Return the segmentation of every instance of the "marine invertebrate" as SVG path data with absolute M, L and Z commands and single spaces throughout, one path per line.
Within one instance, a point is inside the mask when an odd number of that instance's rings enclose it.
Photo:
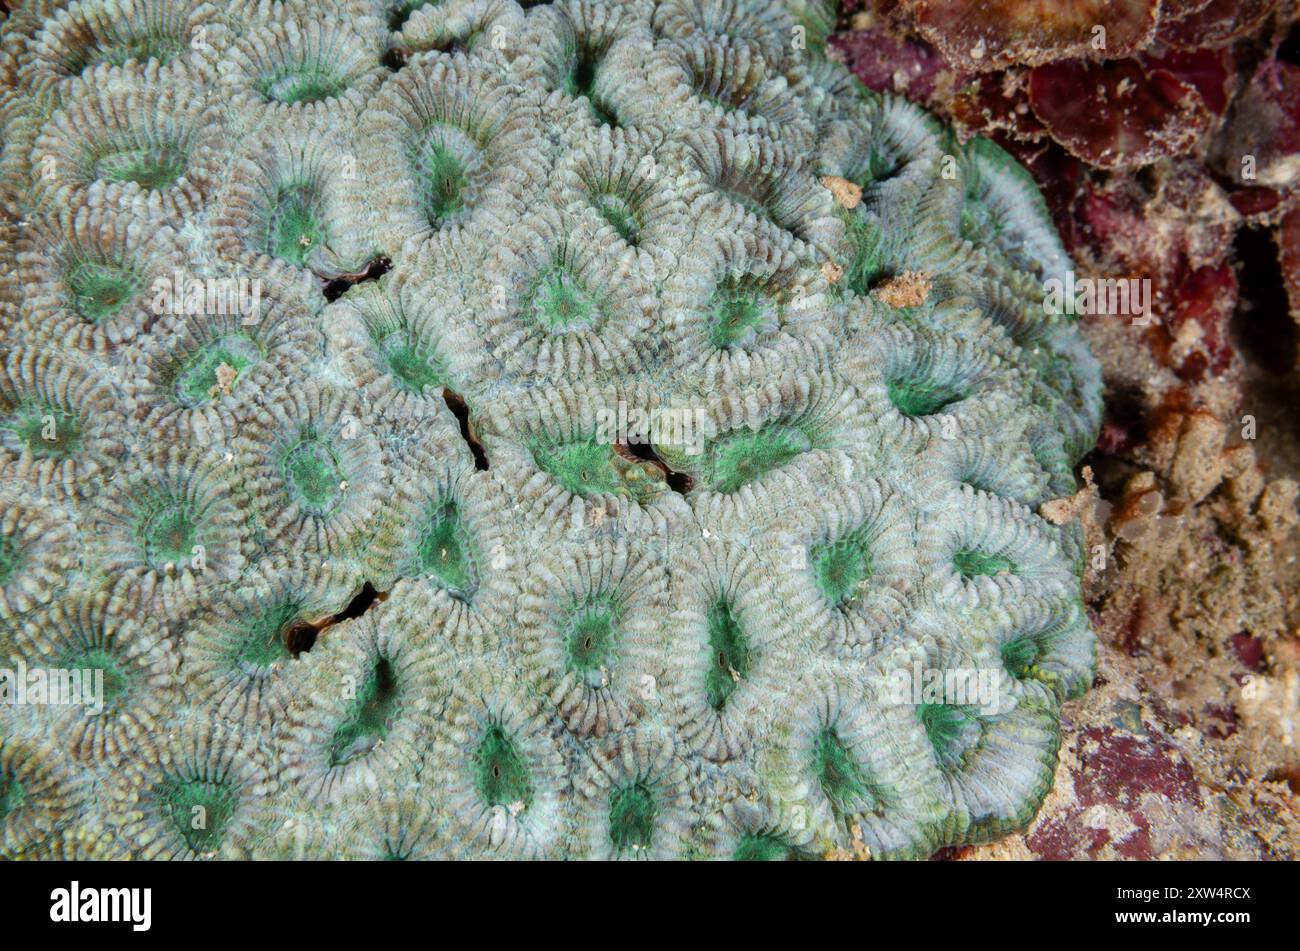
M 215 5 L 197 0 L 95 0 L 95 2 L 60 8 L 44 4 L 32 4 L 34 16 L 25 24 L 22 19 L 6 37 L 24 66 L 25 81 L 35 87 L 51 82 L 62 83 L 102 66 L 133 68 L 153 62 L 164 68 L 192 67 L 196 61 L 203 62 L 213 49 L 225 27 Z
M 252 27 L 235 39 L 218 67 L 236 95 L 248 102 L 250 112 L 259 109 L 275 113 L 307 109 L 358 110 L 379 84 L 383 71 L 379 59 L 383 35 L 380 22 L 360 8 L 350 17 L 318 19 L 284 6 L 276 10 L 262 5 Z
M 561 729 L 547 713 L 542 697 L 516 683 L 500 668 L 476 665 L 457 679 L 434 739 L 434 761 L 455 764 L 446 777 L 445 812 L 452 841 L 458 842 L 461 856 L 490 855 L 503 858 L 534 858 L 554 854 L 562 847 L 558 839 L 572 820 L 573 800 Z
M 0 720 L 2 855 L 55 854 L 72 847 L 136 857 L 806 858 L 845 849 L 909 858 L 1023 826 L 1048 790 L 1061 705 L 1089 683 L 1093 642 L 1079 594 L 1079 526 L 1049 523 L 1037 507 L 1074 489 L 1073 466 L 1097 430 L 1098 374 L 1068 314 L 1044 307 L 1044 283 L 1071 267 L 1031 181 L 996 145 L 965 143 L 914 105 L 866 91 L 825 54 L 826 10 L 818 3 L 561 0 L 331 0 L 320 9 L 256 0 L 223 7 L 158 0 L 84 0 L 54 14 L 35 2 L 0 41 L 5 184 L 0 251 L 17 263 L 0 290 L 0 648 L 32 665 L 101 670 L 108 693 L 104 721 L 23 708 Z M 928 696 L 899 677 L 969 668 L 987 671 L 996 696 Z M 41 793 L 12 810 L 14 782 Z M 67 153 L 46 175 L 43 154 Z
M 487 351 L 516 379 L 536 382 L 549 379 L 607 380 L 654 363 L 656 354 L 652 317 L 655 311 L 653 288 L 621 234 L 603 221 L 546 208 L 521 223 L 516 240 L 500 248 L 487 263 L 469 301 L 471 312 L 482 316 L 472 332 L 482 336 Z M 453 326 L 459 337 L 472 329 L 458 322 Z
M 137 603 L 172 619 L 183 615 L 203 588 L 231 583 L 242 575 L 248 548 L 248 525 L 236 499 L 230 469 L 225 460 L 211 452 L 187 450 L 178 445 L 132 459 L 118 475 L 116 483 L 122 491 L 101 494 L 87 512 L 89 523 L 102 538 L 102 547 L 87 567 Z
M 261 510 L 261 522 L 269 537 L 283 546 L 305 546 L 307 550 L 330 556 L 342 556 L 369 543 L 375 529 L 374 519 L 381 507 L 388 472 L 387 457 L 383 446 L 371 428 L 364 409 L 338 387 L 312 384 L 304 388 L 284 388 L 266 394 L 257 415 L 242 427 L 233 444 L 252 461 L 252 494 Z
M 373 795 L 408 783 L 424 753 L 422 738 L 434 713 L 448 688 L 437 651 L 417 645 L 406 626 L 377 624 L 373 618 L 361 617 L 332 627 L 320 648 L 302 654 L 301 681 L 309 687 L 289 695 L 284 716 L 279 724 L 277 744 L 285 782 L 315 802 L 334 802 L 361 791 Z
M 120 392 L 111 377 L 97 368 L 64 359 L 53 352 L 16 348 L 6 351 L 0 377 L 0 468 L 8 479 L 22 482 L 41 492 L 86 499 L 102 485 L 102 473 L 116 465 L 124 449 Z
M 266 772 L 265 757 L 256 740 L 219 721 L 196 717 L 169 724 L 164 730 L 152 735 L 134 757 L 112 776 L 106 793 L 112 805 L 110 816 L 115 830 L 128 844 L 133 853 L 147 859 L 186 859 L 246 856 L 264 821 L 276 783 Z
M 380 196 L 379 204 L 387 220 L 382 223 L 393 246 L 415 235 L 457 233 L 465 227 L 494 225 L 522 213 L 526 194 L 544 177 L 536 103 L 515 94 L 501 75 L 477 59 L 421 58 L 386 83 L 379 94 L 380 107 L 363 118 L 362 133 L 378 139 L 371 179 Z
M 61 748 L 69 750 L 77 759 L 87 764 L 120 762 L 147 731 L 153 730 L 169 708 L 181 700 L 177 647 L 159 623 L 148 617 L 133 617 L 129 600 L 111 596 L 107 591 L 82 589 L 54 603 L 27 619 L 14 636 L 14 654 L 31 668 L 92 672 L 93 677 L 102 677 L 101 709 L 88 716 L 95 703 L 87 690 L 86 703 L 54 707 L 52 731 Z
M 185 265 L 178 235 L 169 227 L 160 223 L 146 234 L 129 215 L 118 215 L 102 193 L 81 207 L 51 205 L 48 219 L 37 221 L 18 240 L 15 253 L 19 267 L 6 272 L 5 281 L 15 281 L 20 288 L 5 292 L 20 303 L 18 324 L 25 344 L 55 343 L 67 352 L 79 351 L 92 356 L 122 347 L 152 325 L 156 317 L 150 290 L 155 280 L 171 276 Z
M 8 855 L 15 857 L 41 856 L 41 850 L 54 848 L 59 832 L 74 824 L 77 812 L 84 809 L 86 796 L 85 779 L 61 757 L 58 748 L 8 715 L 7 710 L 0 737 L 0 844 Z
M 376 251 L 369 215 L 357 213 L 360 183 L 353 154 L 345 151 L 345 141 L 311 129 L 309 119 L 294 112 L 259 134 L 240 140 L 245 153 L 227 166 L 228 177 L 214 200 L 213 239 L 226 260 L 262 272 L 268 270 L 264 257 L 327 277 L 359 271 Z
M 570 730 L 579 736 L 599 736 L 618 731 L 638 718 L 647 702 L 654 703 L 654 659 L 661 654 L 667 604 L 666 574 L 653 554 L 597 540 L 572 551 L 561 551 L 553 566 L 545 565 L 529 579 L 519 602 L 521 628 L 518 643 L 525 664 L 537 673 L 539 683 Z
M 343 609 L 361 585 L 348 571 L 323 565 L 273 561 L 263 562 L 239 589 L 217 590 L 191 618 L 183 635 L 182 654 L 187 673 L 187 690 L 196 702 L 237 724 L 268 725 L 282 712 L 293 689 L 290 670 L 299 656 L 313 649 L 320 625 Z
M 116 77 L 111 81 L 103 68 L 71 81 L 62 93 L 62 103 L 33 146 L 47 164 L 36 179 L 37 201 L 50 205 L 75 205 L 93 201 L 100 192 L 108 205 L 166 219 L 177 226 L 199 210 L 214 187 L 223 133 L 222 116 L 204 85 L 187 77 L 160 77 L 156 59 L 151 66 L 126 80 Z
M 427 401 L 441 401 L 443 388 L 464 392 L 462 381 L 471 382 L 476 366 L 459 363 L 463 355 L 442 340 L 447 333 L 438 301 L 425 294 L 421 283 L 401 273 L 359 286 L 333 305 L 324 322 L 330 348 L 350 383 L 364 392 L 370 404 L 403 416 L 417 417 L 427 411 Z
M 33 492 L 7 488 L 0 495 L 0 617 L 14 617 L 51 601 L 58 590 L 67 584 L 72 573 L 80 567 L 82 549 L 77 526 L 59 509 L 43 500 Z
M 308 301 L 292 281 L 272 271 L 271 288 L 243 286 L 227 277 L 183 277 L 163 281 L 157 292 L 163 314 L 137 344 L 126 367 L 126 388 L 133 405 L 134 417 L 148 426 L 205 444 L 234 437 L 240 420 L 246 420 L 266 389 L 301 370 L 323 346 L 320 331 L 311 318 L 316 302 Z
M 685 761 L 679 756 L 672 736 L 652 727 L 628 731 L 619 741 L 596 744 L 586 774 L 580 778 L 578 789 L 580 806 L 579 831 L 584 837 L 579 854 L 589 858 L 658 860 L 684 857 L 692 819 L 689 803 L 692 777 Z

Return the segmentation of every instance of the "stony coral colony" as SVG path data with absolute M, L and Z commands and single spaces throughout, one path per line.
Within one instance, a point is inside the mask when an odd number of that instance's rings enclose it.
M 0 339 L 0 653 L 6 665 L 102 671 L 105 709 L 94 719 L 56 705 L 0 707 L 0 853 L 6 857 L 289 858 L 804 858 L 855 848 L 877 857 L 916 857 L 1024 827 L 1052 784 L 1062 702 L 1090 684 L 1094 642 L 1080 594 L 1081 534 L 1036 515 L 1041 503 L 1075 490 L 1072 467 L 1096 435 L 1099 371 L 1067 317 L 1043 312 L 1042 282 L 1070 266 L 1029 176 L 989 142 L 962 142 L 912 104 L 868 92 L 822 52 L 833 19 L 824 4 L 725 0 L 354 0 L 212 3 L 189 0 L 28 0 L 3 25 Z M 897 697 L 890 678 L 920 669 L 993 671 L 997 701 L 981 706 Z M 625 407 L 663 422 L 646 445 L 609 428 Z

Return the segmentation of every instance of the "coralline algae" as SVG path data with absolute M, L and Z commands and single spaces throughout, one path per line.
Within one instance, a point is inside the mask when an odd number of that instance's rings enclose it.
M 9 700 L 0 713 L 0 848 L 5 857 L 807 857 L 842 849 L 900 858 L 997 837 L 1028 823 L 1053 781 L 1061 703 L 1089 686 L 1095 648 L 1081 598 L 1082 533 L 1036 515 L 1040 504 L 1074 492 L 1073 465 L 1095 439 L 1100 377 L 1069 316 L 1044 309 L 1044 284 L 1071 269 L 1030 177 L 990 142 L 962 143 L 915 106 L 868 92 L 821 50 L 833 20 L 820 4 L 721 0 L 193 3 L 185 0 L 36 0 L 11 14 L 0 46 L 3 279 L 0 283 L 0 648 Z M 91 671 L 103 711 L 57 702 L 62 672 Z

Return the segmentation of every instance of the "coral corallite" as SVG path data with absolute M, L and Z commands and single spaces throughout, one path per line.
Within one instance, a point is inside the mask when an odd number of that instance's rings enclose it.
M 0 857 L 289 858 L 803 858 L 850 850 L 884 858 L 918 857 L 1024 828 L 1052 786 L 1062 704 L 1090 686 L 1095 648 L 1081 593 L 1082 529 L 1039 517 L 1040 505 L 1075 492 L 1074 466 L 1096 438 L 1101 377 L 1070 316 L 1045 307 L 1045 286 L 1071 268 L 1030 177 L 989 141 L 964 142 L 909 102 L 869 92 L 824 53 L 830 20 L 822 3 L 751 0 L 330 0 L 326 1 L 30 0 L 7 19 L 0 44 L 0 668 Z M 99 713 L 39 701 L 36 679 L 53 691 L 62 670 L 98 685 Z

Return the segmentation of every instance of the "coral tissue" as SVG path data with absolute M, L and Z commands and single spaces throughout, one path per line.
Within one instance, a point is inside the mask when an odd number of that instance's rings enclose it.
M 988 140 L 959 141 L 919 107 L 868 91 L 824 52 L 832 17 L 824 4 L 723 0 L 193 2 L 189 0 L 31 0 L 6 20 L 0 50 L 0 650 L 10 702 L 0 705 L 0 854 L 6 857 L 799 857 L 841 852 L 911 858 L 1023 828 L 1052 785 L 1061 703 L 1089 686 L 1095 649 L 1080 593 L 1082 530 L 1035 514 L 1076 489 L 1072 467 L 1096 439 L 1101 383 L 1071 315 L 1044 305 L 1044 287 L 1071 268 L 1031 178 Z M 11 700 L 64 671 L 93 686 L 101 707 Z

